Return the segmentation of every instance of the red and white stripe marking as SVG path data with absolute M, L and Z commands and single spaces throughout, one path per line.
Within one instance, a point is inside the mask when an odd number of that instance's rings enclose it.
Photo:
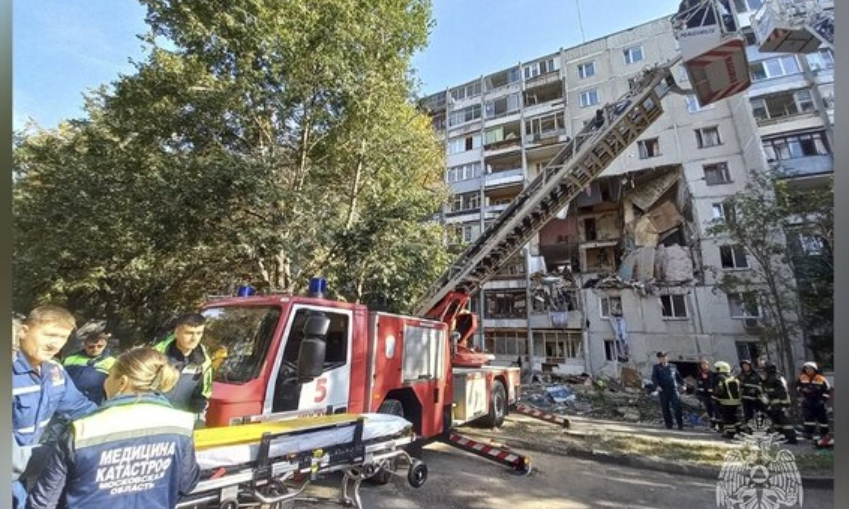
M 455 433 L 451 433 L 449 437 L 449 443 L 461 449 L 471 452 L 514 468 L 518 470 L 530 470 L 530 462 L 528 458 L 511 452 L 506 448 L 500 448 L 470 439 Z
M 542 411 L 523 404 L 516 405 L 515 411 L 518 413 L 557 424 L 558 424 L 565 428 L 570 428 L 570 421 L 566 417 Z

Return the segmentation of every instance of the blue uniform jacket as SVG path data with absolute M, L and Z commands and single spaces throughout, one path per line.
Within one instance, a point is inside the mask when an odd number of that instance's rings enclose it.
M 668 363 L 664 366 L 659 363 L 654 365 L 652 375 L 652 382 L 657 386 L 664 390 L 668 394 L 670 393 L 677 394 L 678 389 L 684 385 L 684 382 L 675 365 Z
M 17 443 L 24 446 L 37 444 L 54 415 L 59 414 L 71 419 L 77 419 L 96 410 L 97 406 L 79 391 L 60 364 L 52 361 L 43 363 L 40 374 L 34 370 L 24 355 L 18 351 L 13 366 L 13 390 L 12 413 L 13 433 Z
M 27 509 L 53 509 L 59 504 L 64 487 L 68 509 L 174 509 L 180 497 L 189 493 L 197 484 L 200 472 L 195 455 L 193 437 L 194 414 L 175 409 L 161 395 L 128 395 L 107 400 L 97 412 L 71 423 L 69 431 L 53 447 L 53 452 L 28 499 Z
M 66 358 L 63 364 L 66 371 L 78 389 L 90 400 L 98 405 L 102 403 L 105 398 L 104 383 L 115 360 L 109 349 L 105 349 L 98 357 L 89 357 L 84 350 L 76 353 Z

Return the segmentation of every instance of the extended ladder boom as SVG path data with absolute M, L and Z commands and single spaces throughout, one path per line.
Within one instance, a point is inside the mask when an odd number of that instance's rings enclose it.
M 444 313 L 447 308 L 443 300 L 455 291 L 471 296 L 501 268 L 503 264 L 575 197 L 581 192 L 663 114 L 661 99 L 671 91 L 677 91 L 671 69 L 679 61 L 680 57 L 648 69 L 631 81 L 631 91 L 615 102 L 609 103 L 569 143 L 561 149 L 534 180 L 513 200 L 511 204 L 478 239 L 469 246 L 434 284 L 414 308 L 415 315 L 439 319 L 446 317 L 433 315 Z

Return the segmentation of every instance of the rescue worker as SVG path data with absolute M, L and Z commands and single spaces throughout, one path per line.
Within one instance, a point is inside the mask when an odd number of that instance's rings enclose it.
M 766 412 L 772 424 L 772 431 L 783 434 L 786 439 L 788 444 L 797 444 L 797 438 L 795 428 L 791 422 L 788 413 L 791 403 L 789 396 L 789 392 L 785 378 L 779 373 L 777 367 L 771 363 L 765 363 L 764 367 L 765 373 L 765 377 L 762 382 L 763 391 L 766 401 Z
M 752 361 L 745 359 L 740 361 L 741 372 L 737 377 L 740 383 L 742 393 L 741 400 L 743 415 L 742 429 L 748 432 L 752 432 L 751 422 L 756 416 L 757 412 L 764 412 L 764 407 L 761 398 L 762 396 L 761 377 L 753 368 Z
M 657 352 L 658 363 L 654 365 L 652 375 L 652 380 L 659 393 L 661 408 L 666 429 L 673 429 L 672 415 L 674 411 L 675 421 L 679 430 L 683 430 L 683 419 L 681 402 L 679 393 L 684 386 L 684 382 L 675 365 L 668 363 L 668 357 L 666 352 Z
M 30 496 L 27 509 L 54 509 L 59 505 L 64 491 L 65 509 L 107 509 L 128 507 L 150 509 L 174 509 L 180 497 L 189 493 L 197 484 L 200 473 L 194 449 L 193 436 L 194 415 L 174 408 L 160 393 L 170 390 L 178 381 L 179 375 L 164 355 L 148 347 L 133 349 L 119 356 L 104 384 L 107 400 L 97 412 L 71 422 L 70 428 L 53 447 L 47 463 Z
M 696 377 L 696 385 L 695 394 L 701 403 L 708 417 L 712 429 L 719 430 L 719 423 L 720 419 L 716 410 L 713 399 L 713 390 L 715 383 L 715 376 L 711 369 L 708 360 L 700 360 L 699 367 Z
M 795 389 L 801 400 L 805 436 L 812 439 L 816 445 L 822 437 L 829 435 L 829 423 L 826 404 L 830 397 L 831 390 L 827 379 L 819 373 L 817 364 L 809 361 L 804 363 L 801 373 L 795 384 Z
M 64 308 L 49 305 L 34 308 L 19 327 L 19 351 L 15 353 L 12 369 L 12 413 L 13 437 L 19 448 L 15 452 L 19 479 L 13 479 L 13 495 L 15 507 L 22 508 L 26 502 L 28 481 L 37 476 L 43 465 L 42 448 L 40 442 L 48 425 L 56 415 L 70 419 L 79 418 L 95 410 L 97 406 L 80 393 L 61 365 L 53 359 L 67 341 L 76 324 L 73 315 Z
M 175 408 L 188 411 L 198 415 L 198 419 L 203 420 L 208 400 L 211 394 L 213 369 L 212 360 L 205 347 L 201 342 L 203 336 L 205 324 L 205 317 L 198 313 L 186 313 L 175 320 L 174 332 L 155 345 L 154 349 L 166 355 L 170 362 L 180 373 L 180 377 L 174 388 L 165 395 Z
M 739 413 L 741 402 L 741 390 L 740 383 L 735 377 L 731 375 L 731 369 L 729 363 L 722 361 L 717 361 L 714 365 L 714 370 L 716 377 L 713 394 L 714 401 L 717 405 L 718 412 L 721 418 L 723 435 L 727 438 L 733 438 L 740 430 Z
M 99 405 L 105 398 L 103 384 L 108 375 L 110 369 L 115 362 L 115 358 L 108 347 L 108 342 L 111 335 L 104 331 L 96 331 L 83 338 L 82 350 L 65 358 L 64 365 L 66 371 L 77 387 L 88 399 Z

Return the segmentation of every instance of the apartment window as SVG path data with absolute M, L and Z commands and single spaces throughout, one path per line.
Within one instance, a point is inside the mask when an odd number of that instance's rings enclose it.
M 753 30 L 749 27 L 744 27 L 741 32 L 746 42 L 747 46 L 753 46 L 757 45 L 757 41 L 756 36 Z
M 685 97 L 685 102 L 687 109 L 689 113 L 696 113 L 704 110 L 713 109 L 713 104 L 702 107 L 699 103 L 695 95 L 690 94 Z
M 788 75 L 797 74 L 801 72 L 799 65 L 794 55 L 777 57 L 750 64 L 749 68 L 752 82 L 756 82 Z
M 824 244 L 823 240 L 820 236 L 804 234 L 800 234 L 797 236 L 800 252 L 807 256 L 818 256 L 823 254 L 824 250 Z
M 588 78 L 595 75 L 595 68 L 594 61 L 589 61 L 591 62 L 586 62 L 578 65 L 577 68 L 578 75 L 580 79 Z
M 622 315 L 622 308 L 621 297 L 617 296 L 611 296 L 607 297 L 599 297 L 600 313 L 600 318 L 608 318 L 611 316 L 618 316 Z
M 502 355 L 515 357 L 522 355 L 527 355 L 527 335 L 526 331 L 514 330 L 504 329 L 506 330 L 485 330 L 485 339 L 487 350 L 497 355 Z
M 729 223 L 735 222 L 737 217 L 736 210 L 732 205 L 720 202 L 712 204 L 713 216 L 713 220 Z
M 809 156 L 826 155 L 831 153 L 823 131 L 811 133 L 786 136 L 763 140 L 763 147 L 768 161 L 771 162 L 782 160 L 786 160 Z
M 618 351 L 617 342 L 611 339 L 606 339 L 608 340 L 604 340 L 605 356 L 606 361 L 611 361 L 617 360 L 618 354 L 617 356 Z
M 446 117 L 443 115 L 437 115 L 432 117 L 432 126 L 435 131 L 444 131 L 446 127 Z
M 449 126 L 454 126 L 479 119 L 481 115 L 481 107 L 478 103 L 474 105 L 469 106 L 458 111 L 452 112 L 449 117 Z
M 734 0 L 735 7 L 738 13 L 741 13 L 758 10 L 763 4 L 763 0 Z
M 481 91 L 482 87 L 480 81 L 451 90 L 451 97 L 456 101 L 473 98 L 481 95 Z
M 478 209 L 480 205 L 480 193 L 474 192 L 472 193 L 458 194 L 453 197 L 451 212 L 461 212 Z
M 525 80 L 554 71 L 559 70 L 559 61 L 553 57 L 548 59 L 542 60 L 525 66 L 523 70 Z
M 661 155 L 660 151 L 659 142 L 659 138 L 651 138 L 653 139 L 642 140 L 638 141 L 638 145 L 639 155 L 640 159 L 645 159 L 659 156 Z
M 564 331 L 552 330 L 539 330 L 533 332 L 535 344 L 541 343 L 548 362 L 564 361 L 571 358 L 578 358 L 581 354 L 581 338 L 580 333 L 573 333 Z
M 623 51 L 624 55 L 624 59 L 626 64 L 631 64 L 639 62 L 644 60 L 643 50 L 642 46 L 636 46 L 627 48 Z
M 695 129 L 695 134 L 698 148 L 706 148 L 721 145 L 721 139 L 719 133 L 718 127 L 714 126 L 715 127 L 710 127 Z
M 825 69 L 830 69 L 834 68 L 835 63 L 833 51 L 829 48 L 822 48 L 815 52 L 807 55 L 808 62 L 811 69 L 815 71 Z
M 592 89 L 580 93 L 579 99 L 580 101 L 580 105 L 582 108 L 591 106 L 595 105 L 599 103 L 599 94 L 597 89 Z
M 481 176 L 481 163 L 476 162 L 449 168 L 446 175 L 446 181 L 450 183 L 473 179 Z
M 509 291 L 507 290 L 487 291 L 485 297 L 485 314 L 486 318 L 497 318 L 508 319 L 525 318 L 526 314 L 526 295 L 524 290 Z
M 521 106 L 521 101 L 519 92 L 504 97 L 493 100 L 487 101 L 485 107 L 485 118 L 492 118 L 511 113 L 517 111 Z
M 475 135 L 452 139 L 449 143 L 449 153 L 452 154 L 460 153 L 481 147 L 481 137 L 480 133 Z
M 525 124 L 526 135 L 536 138 L 544 138 L 550 136 L 554 136 L 565 132 L 565 118 L 564 113 L 560 112 L 552 114 L 532 118 L 527 120 Z
M 744 318 L 756 318 L 760 317 L 760 309 L 757 300 L 757 295 L 753 292 L 743 292 L 741 293 L 732 293 L 728 294 L 729 310 L 731 318 L 739 319 Z
M 687 313 L 685 299 L 685 295 L 662 295 L 660 298 L 662 310 L 662 316 L 665 318 L 687 318 Z
M 721 265 L 723 269 L 744 269 L 749 267 L 744 246 L 739 245 L 728 245 L 719 247 L 720 253 Z
M 703 166 L 706 184 L 709 185 L 715 185 L 726 184 L 732 182 L 727 163 L 723 162 Z
M 815 105 L 810 90 L 805 89 L 792 92 L 779 93 L 750 100 L 752 107 L 753 114 L 757 120 L 764 120 L 791 116 L 815 110 Z
M 743 341 L 737 341 L 735 344 L 739 362 L 746 360 L 753 362 L 761 356 L 759 344 L 755 342 Z

